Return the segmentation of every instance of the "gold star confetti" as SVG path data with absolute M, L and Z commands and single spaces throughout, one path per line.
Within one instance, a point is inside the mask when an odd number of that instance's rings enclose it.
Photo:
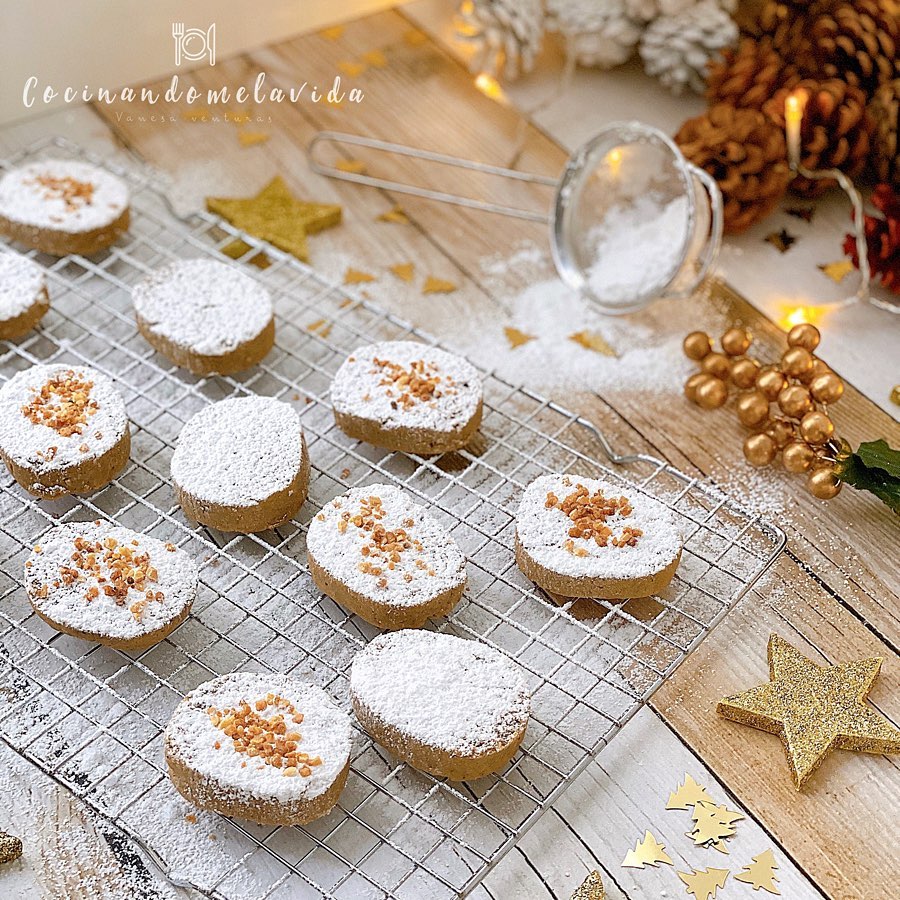
M 572 895 L 570 900 L 605 900 L 606 895 L 599 871 L 593 870 Z
M 242 131 L 238 133 L 238 139 L 242 147 L 248 147 L 263 143 L 270 139 L 270 134 L 266 132 Z
M 320 36 L 329 41 L 336 41 L 344 34 L 344 25 L 337 25 L 325 29 L 319 32 Z
M 892 388 L 890 395 L 891 402 L 897 405 L 900 405 L 900 385 L 897 385 Z
M 346 61 L 342 61 L 337 64 L 337 68 L 351 78 L 360 76 L 366 69 L 366 64 L 350 60 Z
M 386 66 L 388 62 L 387 58 L 383 51 L 379 49 L 375 49 L 362 54 L 362 60 L 368 65 L 375 68 L 382 68 Z
M 334 166 L 340 171 L 356 174 L 366 174 L 366 165 L 363 161 L 356 159 L 349 159 L 347 160 L 340 160 Z
M 734 876 L 735 880 L 753 885 L 754 892 L 762 889 L 772 894 L 780 895 L 780 891 L 774 883 L 779 880 L 773 871 L 778 868 L 772 849 L 751 858 L 753 862 L 745 866 L 742 871 Z
M 618 356 L 613 349 L 599 333 L 584 330 L 571 334 L 568 338 L 586 349 L 607 356 L 614 357 Z
M 817 268 L 825 274 L 829 278 L 837 284 L 840 284 L 854 269 L 853 263 L 849 259 L 845 259 L 830 263 L 817 265 Z
M 832 666 L 821 666 L 804 657 L 799 651 L 776 634 L 771 634 L 768 645 L 770 682 L 718 701 L 717 710 L 725 718 L 780 735 L 795 785 L 800 790 L 831 749 L 835 748 L 880 754 L 900 752 L 900 731 L 865 701 L 881 668 L 882 658 L 875 657 Z
M 414 276 L 414 264 L 410 262 L 392 265 L 388 269 L 399 279 L 407 283 L 412 283 Z
M 720 851 L 727 853 L 723 840 L 735 834 L 734 822 L 744 819 L 744 815 L 727 809 L 724 805 L 700 801 L 695 804 L 692 815 L 694 827 L 688 834 L 697 846 L 705 846 L 711 844 Z
M 437 278 L 429 275 L 426 280 L 422 288 L 422 294 L 441 293 L 451 293 L 457 291 L 457 286 L 455 283 Z
M 728 870 L 713 868 L 702 870 L 694 870 L 690 873 L 677 872 L 678 876 L 687 886 L 687 893 L 693 894 L 696 900 L 715 900 L 718 888 L 723 887 L 730 873 Z
M 673 865 L 672 860 L 665 851 L 665 846 L 658 842 L 649 830 L 645 832 L 644 840 L 638 842 L 633 850 L 628 850 L 622 863 L 622 867 L 643 869 L 647 865 L 656 866 L 660 863 Z
M 772 244 L 780 253 L 786 253 L 795 242 L 797 238 L 790 234 L 786 229 L 782 228 L 779 232 L 773 232 L 769 234 L 764 238 L 765 242 Z
M 510 326 L 504 328 L 504 333 L 511 348 L 514 349 L 536 339 L 536 336 L 528 334 L 516 328 Z
M 377 280 L 375 276 L 369 273 L 358 270 L 351 267 L 346 270 L 343 283 L 346 285 L 352 285 L 371 282 Z
M 701 786 L 689 775 L 685 774 L 684 782 L 670 796 L 666 806 L 666 810 L 686 810 L 700 802 L 713 803 L 713 799 L 705 787 Z
M 306 235 L 337 225 L 341 220 L 341 207 L 333 204 L 323 204 L 301 201 L 292 194 L 280 176 L 276 176 L 256 196 L 249 198 L 206 197 L 206 206 L 209 211 L 219 215 L 239 229 L 264 240 L 304 261 L 308 260 Z
M 377 216 L 377 220 L 380 221 L 401 224 L 408 224 L 409 220 L 404 210 L 399 206 L 394 206 L 392 209 Z

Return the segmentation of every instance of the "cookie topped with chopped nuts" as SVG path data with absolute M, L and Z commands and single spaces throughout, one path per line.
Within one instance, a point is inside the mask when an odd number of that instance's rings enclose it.
M 660 502 L 626 485 L 562 474 L 539 476 L 525 490 L 516 516 L 516 556 L 519 567 L 525 574 L 548 592 L 565 597 L 620 599 L 649 596 L 664 589 L 671 580 L 679 563 L 683 541 L 676 515 Z
M 311 521 L 307 536 L 308 562 L 314 581 L 322 591 L 372 624 L 387 628 L 418 627 L 431 617 L 448 614 L 462 596 L 466 582 L 466 560 L 451 536 L 429 511 L 401 490 L 391 485 L 376 484 L 353 489 L 328 503 Z
M 482 382 L 477 370 L 464 359 L 434 347 L 414 341 L 394 341 L 361 347 L 354 351 L 338 369 L 331 386 L 331 397 L 335 418 L 339 427 L 350 436 L 375 445 L 410 453 L 437 454 L 459 449 L 465 446 L 477 430 L 482 416 Z
M 170 634 L 188 615 L 198 588 L 198 569 L 191 557 L 176 546 L 122 527 L 97 521 L 89 523 L 70 523 L 51 528 L 35 546 L 25 564 L 25 587 L 35 612 L 47 623 L 61 632 L 123 650 L 136 650 L 151 646 Z

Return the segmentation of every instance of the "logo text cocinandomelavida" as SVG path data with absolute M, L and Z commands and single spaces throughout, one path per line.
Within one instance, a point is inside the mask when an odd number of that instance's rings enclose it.
M 119 102 L 139 102 L 154 105 L 161 100 L 168 104 L 186 103 L 190 105 L 201 103 L 207 106 L 225 105 L 230 103 L 245 104 L 318 102 L 339 103 L 345 100 L 359 104 L 364 98 L 364 92 L 360 88 L 343 89 L 340 76 L 336 75 L 331 86 L 326 90 L 306 82 L 287 88 L 266 86 L 266 72 L 259 72 L 251 86 L 242 85 L 235 88 L 225 86 L 215 89 L 198 89 L 192 85 L 185 88 L 180 88 L 178 75 L 173 75 L 170 84 L 164 91 L 147 87 L 137 88 L 126 87 L 114 90 L 102 87 L 92 88 L 88 85 L 78 88 L 71 86 L 59 88 L 49 84 L 41 86 L 36 76 L 29 77 L 24 84 L 22 98 L 25 108 L 31 108 L 37 103 L 49 104 L 61 99 L 66 104 L 95 102 L 109 105 Z

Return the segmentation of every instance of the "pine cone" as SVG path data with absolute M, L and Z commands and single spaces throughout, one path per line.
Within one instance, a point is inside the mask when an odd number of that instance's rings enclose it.
M 874 189 L 871 199 L 872 204 L 879 210 L 883 218 L 865 215 L 865 232 L 868 251 L 867 255 L 872 276 L 879 279 L 884 287 L 900 295 L 900 196 L 890 185 L 881 184 Z M 852 260 L 855 266 L 859 268 L 859 258 L 854 234 L 846 234 L 843 250 Z
M 769 38 L 756 39 L 747 37 L 742 39 L 738 47 L 725 49 L 721 58 L 710 63 L 706 96 L 711 103 L 725 102 L 738 107 L 761 109 L 764 103 L 781 87 L 791 86 L 799 80 L 796 70 L 775 50 Z
M 787 162 L 784 132 L 760 111 L 748 109 L 739 109 L 720 102 L 714 105 L 704 114 L 685 122 L 675 137 L 676 142 L 689 160 L 713 176 L 723 193 L 725 228 L 729 233 L 739 233 L 766 216 L 777 204 L 785 192 L 790 178 Z
M 868 110 L 873 123 L 871 162 L 878 180 L 900 187 L 900 155 L 898 155 L 898 126 L 900 126 L 900 78 L 880 86 L 869 103 Z
M 649 22 L 662 15 L 670 16 L 680 14 L 696 4 L 702 0 L 625 0 L 625 6 L 627 14 L 636 21 Z M 726 12 L 734 14 L 738 8 L 738 0 L 716 0 L 716 4 Z
M 722 49 L 737 42 L 738 29 L 731 17 L 712 0 L 702 0 L 678 15 L 657 17 L 646 29 L 641 38 L 639 51 L 647 73 L 656 77 L 675 93 L 681 93 L 686 86 L 697 93 L 703 93 L 705 87 L 707 67 L 712 60 L 718 57 Z
M 498 76 L 501 70 L 507 79 L 514 79 L 521 72 L 530 71 L 543 39 L 543 9 L 542 0 L 474 0 L 458 11 L 463 25 L 459 36 L 478 45 L 478 49 L 470 63 L 471 71 L 485 71 Z
M 641 34 L 641 25 L 628 15 L 624 0 L 546 0 L 547 26 L 559 32 L 565 37 L 569 51 L 581 65 L 611 68 L 629 60 Z
M 801 164 L 810 170 L 839 169 L 853 180 L 864 171 L 869 157 L 872 121 L 866 110 L 866 99 L 862 88 L 851 86 L 837 78 L 820 82 L 807 80 L 799 82 L 793 90 L 803 90 L 807 96 L 801 124 Z M 836 184 L 833 180 L 811 180 L 800 176 L 791 183 L 791 190 L 807 197 L 817 197 Z M 763 110 L 780 128 L 784 128 L 784 114 L 785 100 L 791 88 L 782 88 L 764 105 Z

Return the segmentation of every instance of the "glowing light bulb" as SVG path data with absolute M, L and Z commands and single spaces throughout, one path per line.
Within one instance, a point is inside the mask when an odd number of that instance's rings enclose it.
M 476 77 L 474 82 L 477 89 L 488 98 L 504 105 L 508 105 L 508 99 L 500 84 L 493 76 L 486 72 L 481 72 Z

